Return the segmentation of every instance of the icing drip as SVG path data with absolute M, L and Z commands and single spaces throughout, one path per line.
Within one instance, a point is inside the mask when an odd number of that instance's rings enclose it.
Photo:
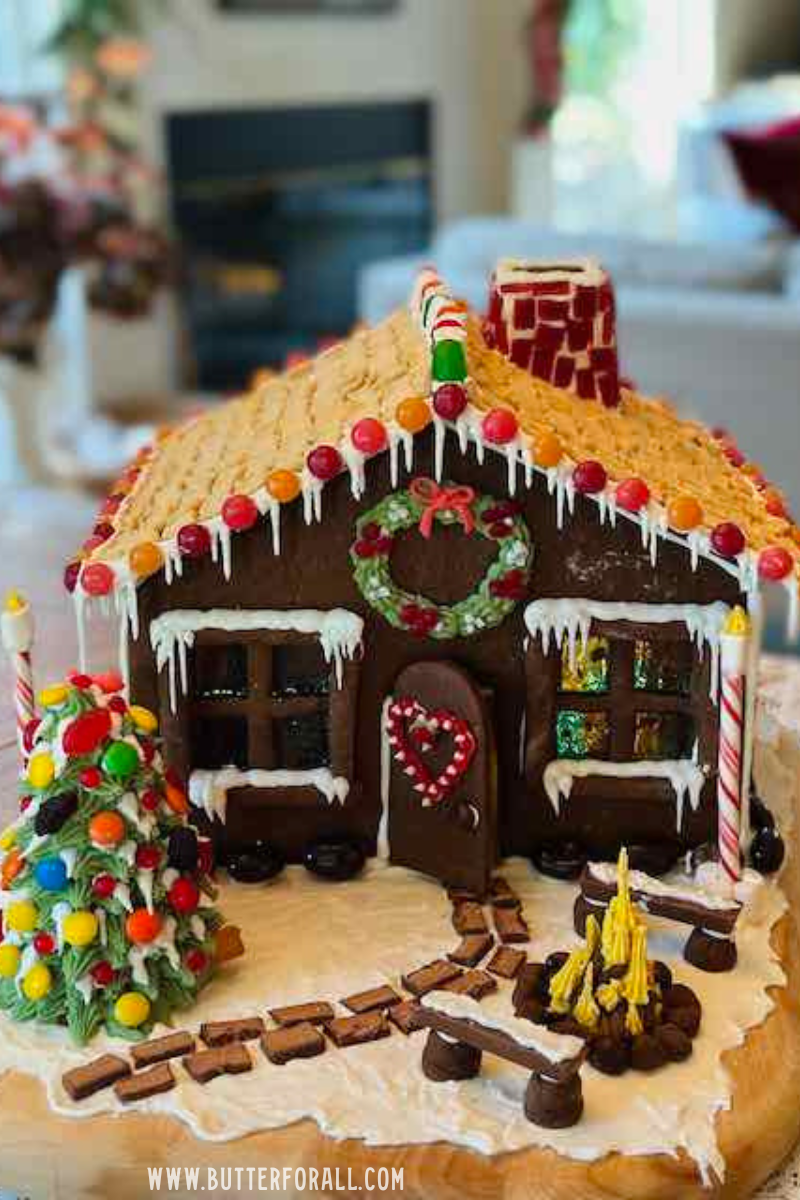
M 132 793 L 125 793 L 117 806 L 119 811 L 144 837 L 150 837 L 156 826 L 155 818 L 151 814 L 141 811 L 136 795 Z
M 133 981 L 143 987 L 148 987 L 150 983 L 149 975 L 146 964 L 147 958 L 160 954 L 165 954 L 171 966 L 176 970 L 180 969 L 180 957 L 175 945 L 175 937 L 176 923 L 173 917 L 167 917 L 158 936 L 152 941 L 144 945 L 132 947 L 128 955 L 128 961 L 131 966 Z
M 227 795 L 230 790 L 247 787 L 263 789 L 282 788 L 291 789 L 305 787 L 314 788 L 324 796 L 330 805 L 336 800 L 343 805 L 349 792 L 349 783 L 345 778 L 333 775 L 329 768 L 317 768 L 305 770 L 244 770 L 231 765 L 217 770 L 197 770 L 192 772 L 189 779 L 189 792 L 192 803 L 203 808 L 210 818 L 218 817 L 223 823 L 226 819 Z
M 557 1034 L 524 1019 L 489 1012 L 476 1000 L 468 996 L 442 990 L 436 990 L 421 998 L 421 1005 L 453 1018 L 472 1020 L 486 1027 L 503 1033 L 521 1045 L 534 1050 L 555 1064 L 574 1058 L 583 1051 L 584 1043 L 582 1039 L 572 1036 Z
M 73 981 L 75 989 L 79 994 L 85 1005 L 90 1003 L 95 985 L 92 975 L 88 972 Z
M 105 911 L 101 908 L 96 908 L 94 914 L 98 923 L 98 936 L 100 943 L 104 948 L 107 944 L 107 916 Z
M 128 884 L 118 881 L 115 888 L 114 897 L 122 906 L 125 910 L 129 912 L 133 911 L 133 907 L 130 895 L 130 889 Z
M 363 619 L 350 611 L 338 608 L 330 610 L 175 610 L 161 614 L 150 624 L 150 640 L 156 655 L 156 663 L 159 673 L 167 664 L 171 710 L 175 713 L 177 706 L 176 658 L 179 665 L 181 690 L 184 696 L 188 689 L 188 649 L 193 645 L 196 632 L 205 629 L 216 629 L 230 631 L 291 631 L 318 635 L 326 662 L 333 662 L 337 687 L 342 687 L 344 661 L 353 659 L 361 648 L 363 629 Z
M 569 799 L 575 779 L 598 777 L 635 779 L 640 778 L 655 778 L 667 780 L 674 791 L 676 804 L 676 828 L 681 831 L 685 800 L 687 795 L 693 812 L 697 810 L 703 785 L 706 781 L 706 773 L 703 767 L 690 759 L 622 762 L 588 759 L 556 759 L 547 764 L 543 773 L 543 786 L 556 814 L 560 816 L 561 798 Z
M 144 901 L 145 906 L 149 912 L 153 913 L 153 901 L 154 873 L 152 870 L 141 870 L 137 872 L 136 881 L 140 892 Z
M 29 970 L 37 963 L 39 956 L 33 945 L 29 945 L 22 952 L 18 969 L 15 978 L 15 986 L 18 993 L 22 995 L 22 983 Z
M 708 605 L 656 605 L 627 602 L 603 602 L 584 599 L 563 598 L 532 601 L 525 609 L 525 623 L 531 635 L 540 637 L 544 651 L 548 653 L 552 642 L 557 651 L 566 636 L 570 666 L 575 669 L 578 644 L 587 645 L 592 621 L 627 621 L 644 624 L 683 623 L 700 656 L 708 646 L 711 660 L 710 679 L 710 695 L 715 701 L 718 696 L 720 639 L 723 623 L 731 611 L 725 603 L 718 602 Z
M 57 947 L 60 953 L 64 950 L 64 941 L 63 924 L 65 919 L 72 911 L 70 904 L 65 901 L 61 901 L 54 905 L 52 911 L 52 918 L 55 930 Z
M 78 852 L 76 848 L 65 848 L 60 852 L 59 856 L 65 867 L 68 879 L 71 879 L 74 875 L 75 868 Z

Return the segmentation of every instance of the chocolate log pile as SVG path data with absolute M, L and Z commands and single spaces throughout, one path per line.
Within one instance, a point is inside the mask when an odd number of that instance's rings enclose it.
M 630 897 L 627 856 L 622 850 L 618 867 L 617 891 L 604 916 L 602 931 L 593 915 L 587 919 L 585 942 L 573 951 L 553 953 L 544 963 L 527 963 L 518 974 L 513 995 L 514 1014 L 563 1034 L 581 1037 L 587 1041 L 589 1062 L 597 1069 L 609 1075 L 619 1075 L 630 1069 L 649 1071 L 687 1058 L 692 1052 L 692 1042 L 699 1030 L 702 1014 L 700 1001 L 690 987 L 674 982 L 668 965 L 647 959 L 647 932 L 643 919 L 635 911 Z

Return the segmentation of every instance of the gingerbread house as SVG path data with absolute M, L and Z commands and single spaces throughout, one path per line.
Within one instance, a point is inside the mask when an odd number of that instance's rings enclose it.
M 482 888 L 498 855 L 531 854 L 545 844 L 577 840 L 594 856 L 612 856 L 621 843 L 666 847 L 672 853 L 713 840 L 734 864 L 748 836 L 742 793 L 749 776 L 762 585 L 773 582 L 787 589 L 792 624 L 798 624 L 798 538 L 779 497 L 730 440 L 619 384 L 611 285 L 596 263 L 505 263 L 495 272 L 486 322 L 464 308 L 432 270 L 422 274 L 407 309 L 231 402 L 165 434 L 128 471 L 102 509 L 95 533 L 66 573 L 80 620 L 112 600 L 120 616 L 122 662 L 137 700 L 161 712 L 167 762 L 182 775 L 225 852 L 267 842 L 295 861 L 319 838 L 343 838 L 456 885 Z

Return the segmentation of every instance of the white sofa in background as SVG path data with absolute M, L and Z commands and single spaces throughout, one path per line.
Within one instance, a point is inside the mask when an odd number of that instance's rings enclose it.
M 486 304 L 489 273 L 502 256 L 549 258 L 590 254 L 603 262 L 615 280 L 619 315 L 619 336 L 623 370 L 643 392 L 672 398 L 682 410 L 712 425 L 731 428 L 745 452 L 783 489 L 796 511 L 800 511 L 800 247 L 790 240 L 695 245 L 680 243 L 660 244 L 602 236 L 569 235 L 503 218 L 471 218 L 443 227 L 429 251 L 417 258 L 391 259 L 375 263 L 362 272 L 359 293 L 360 317 L 372 324 L 406 301 L 416 274 L 421 265 L 433 262 L 455 291 L 481 312 Z

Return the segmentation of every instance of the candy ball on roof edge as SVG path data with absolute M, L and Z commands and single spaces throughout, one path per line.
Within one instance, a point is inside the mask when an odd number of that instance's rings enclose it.
M 779 581 L 791 575 L 794 561 L 790 553 L 784 547 L 769 547 L 761 552 L 758 561 L 758 571 L 761 578 L 770 581 Z
M 255 503 L 249 496 L 242 494 L 235 494 L 228 497 L 222 505 L 221 515 L 227 526 L 237 532 L 245 531 L 253 526 L 258 519 L 259 515 L 258 509 Z
M 722 557 L 735 558 L 744 551 L 746 543 L 744 534 L 738 525 L 732 522 L 722 522 L 713 528 L 710 535 L 710 544 L 712 549 Z
M 649 504 L 650 491 L 645 481 L 637 477 L 631 477 L 619 483 L 616 490 L 615 497 L 618 507 L 630 512 L 638 512 Z
M 271 497 L 281 503 L 288 503 L 294 500 L 301 493 L 301 481 L 296 472 L 284 469 L 279 469 L 270 473 L 266 481 L 266 489 Z
M 388 445 L 388 437 L 386 429 L 382 422 L 372 417 L 366 417 L 356 422 L 351 431 L 351 440 L 355 448 L 364 454 L 370 455 L 378 453 Z
M 515 439 L 519 430 L 518 422 L 514 413 L 507 409 L 495 408 L 486 413 L 482 421 L 482 433 L 485 440 L 491 444 L 500 445 L 507 445 Z
M 343 467 L 343 462 L 340 452 L 335 447 L 328 445 L 319 445 L 307 455 L 307 466 L 310 473 L 316 478 L 322 481 L 327 481 L 339 474 Z
M 607 483 L 607 474 L 602 464 L 595 460 L 585 460 L 576 466 L 573 475 L 573 485 L 578 492 L 585 494 L 595 494 L 603 491 Z
M 409 397 L 398 404 L 395 413 L 395 418 L 399 426 L 406 431 L 412 433 L 422 432 L 430 423 L 432 418 L 430 407 L 426 399 L 419 397 Z
M 141 580 L 158 572 L 163 565 L 164 560 L 162 552 L 157 544 L 153 542 L 143 542 L 134 547 L 129 554 L 129 566 L 134 575 Z
M 702 506 L 694 497 L 686 495 L 680 495 L 671 500 L 667 507 L 667 515 L 670 526 L 678 532 L 689 532 L 702 524 L 703 516 Z
M 114 572 L 106 563 L 98 562 L 90 562 L 83 566 L 80 576 L 81 587 L 85 593 L 91 596 L 104 596 L 113 590 L 114 582 Z
M 210 552 L 211 546 L 211 537 L 207 527 L 198 523 L 191 523 L 180 528 L 177 534 L 177 547 L 182 556 L 189 558 L 201 558 Z
M 465 411 L 468 401 L 466 390 L 458 383 L 447 383 L 437 388 L 433 398 L 433 407 L 436 414 L 443 420 L 455 421 Z

